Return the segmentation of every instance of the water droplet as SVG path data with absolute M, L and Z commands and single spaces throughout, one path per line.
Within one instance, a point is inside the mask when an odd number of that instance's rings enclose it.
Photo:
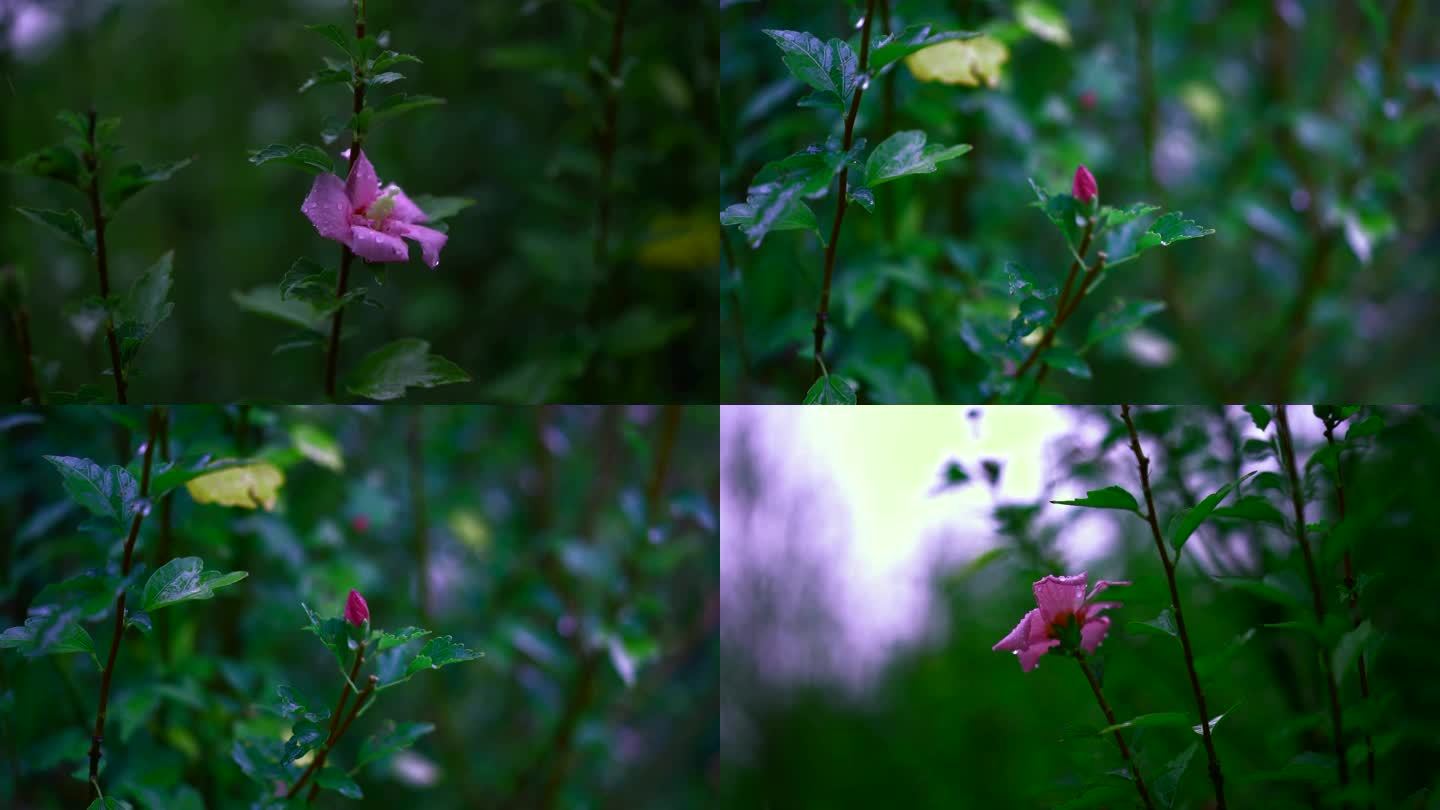
M 861 15 L 854 25 L 857 30 L 863 27 L 866 19 L 864 15 Z
M 138 455 L 143 455 L 148 451 L 149 447 L 149 442 L 141 442 L 137 448 L 136 453 Z

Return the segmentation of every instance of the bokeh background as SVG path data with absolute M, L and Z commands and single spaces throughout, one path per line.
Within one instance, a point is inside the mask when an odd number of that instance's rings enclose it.
M 733 808 L 1117 808 L 1139 806 L 1132 786 L 1111 774 L 1123 765 L 1090 690 L 1074 662 L 1052 655 L 1024 674 L 1014 656 L 990 650 L 1034 604 L 1030 583 L 1047 574 L 1088 572 L 1091 577 L 1134 581 L 1109 593 L 1123 604 L 1100 651 L 1105 693 L 1120 720 L 1157 712 L 1196 713 L 1177 639 L 1139 629 L 1170 603 L 1164 575 L 1145 521 L 1127 513 L 1050 505 L 1113 483 L 1139 496 L 1138 473 L 1116 408 L 1021 407 L 836 409 L 730 406 L 721 410 L 722 807 Z M 1311 608 L 1294 536 L 1273 525 L 1215 517 L 1186 544 L 1178 574 L 1184 610 L 1198 656 L 1216 661 L 1204 684 L 1213 714 L 1226 713 L 1214 730 L 1232 808 L 1336 807 L 1363 794 L 1338 790 L 1325 697 L 1313 645 L 1294 631 L 1265 626 L 1304 617 Z M 1362 706 L 1353 670 L 1341 683 L 1352 763 L 1364 763 L 1359 728 L 1372 730 L 1378 757 L 1378 808 L 1435 808 L 1434 725 L 1440 713 L 1431 684 L 1440 662 L 1432 641 L 1440 616 L 1422 578 L 1433 565 L 1440 414 L 1425 408 L 1364 409 L 1356 421 L 1379 415 L 1386 428 L 1343 452 L 1348 514 L 1359 532 L 1353 558 L 1363 585 L 1360 603 L 1374 630 L 1368 650 L 1372 699 Z M 1250 470 L 1262 473 L 1243 489 L 1290 515 L 1288 494 L 1274 488 L 1273 426 L 1263 433 L 1239 407 L 1139 408 L 1136 419 L 1148 455 L 1162 527 L 1169 516 Z M 1336 518 L 1331 478 L 1312 455 L 1326 440 L 1309 407 L 1291 406 L 1289 412 L 1303 474 L 1307 522 L 1319 524 Z M 1152 791 L 1198 738 L 1188 727 L 1127 730 Z M 1203 748 L 1173 785 L 1173 808 L 1212 808 Z M 1340 599 L 1339 567 L 1323 565 L 1323 594 L 1332 613 Z M 1316 530 L 1317 555 L 1334 560 L 1324 532 Z
M 422 401 L 552 402 L 716 401 L 718 244 L 714 226 L 714 31 L 695 3 L 631 4 L 624 35 L 625 83 L 619 100 L 610 263 L 598 267 L 593 256 L 602 71 L 612 42 L 611 2 L 367 2 L 370 31 L 390 31 L 390 47 L 419 56 L 424 63 L 401 65 L 405 80 L 370 93 L 407 92 L 445 97 L 449 102 L 377 124 L 365 145 L 383 181 L 398 181 L 408 192 L 473 198 L 477 203 L 450 222 L 451 238 L 436 272 L 415 261 L 385 271 L 383 288 L 363 269 L 352 282 L 375 290 L 385 309 L 355 308 L 345 322 L 358 336 L 346 343 L 341 362 L 351 364 L 389 340 L 416 335 L 468 371 L 474 382 L 409 394 Z M 238 308 L 231 294 L 278 281 L 300 255 L 336 267 L 340 249 L 317 235 L 299 210 L 312 178 L 293 169 L 248 164 L 249 151 L 273 143 L 321 144 L 320 129 L 350 110 L 349 88 L 335 84 L 297 94 L 298 85 L 339 51 L 303 25 L 352 26 L 351 0 L 268 0 L 239 4 L 207 0 L 0 0 L 0 163 L 62 140 L 56 113 L 95 106 L 102 116 L 119 116 L 126 158 L 152 163 L 194 156 L 196 163 L 132 201 L 109 231 L 111 274 L 120 291 L 167 250 L 175 250 L 174 313 L 141 357 L 133 396 L 138 402 L 319 401 L 321 359 L 315 351 L 271 352 L 295 330 Z M 77 333 L 76 308 L 98 290 L 93 265 L 82 252 L 9 209 L 15 206 L 85 210 L 84 198 L 50 181 L 0 174 L 0 266 L 15 265 L 29 276 L 35 349 L 49 390 L 73 391 L 86 382 L 104 383 L 104 339 Z M 0 378 L 19 381 L 12 332 L 6 328 Z
M 285 473 L 275 510 L 267 512 L 197 503 L 183 488 L 173 493 L 168 537 L 157 508 L 142 527 L 135 560 L 153 572 L 159 556 L 200 556 L 209 570 L 247 570 L 249 577 L 215 596 L 155 613 L 153 632 L 126 636 L 112 687 L 103 776 L 106 795 L 131 801 L 138 810 L 250 809 L 261 792 L 231 757 L 237 740 L 284 739 L 289 723 L 274 712 L 277 684 L 289 684 L 329 708 L 342 682 L 334 658 L 306 628 L 303 601 L 324 616 L 338 616 L 351 587 L 366 595 L 374 627 L 394 631 L 414 624 L 453 637 L 485 657 L 428 672 L 381 694 L 373 709 L 357 720 L 331 759 L 350 767 L 361 743 L 388 719 L 437 726 L 410 750 L 360 771 L 361 801 L 324 793 L 315 806 L 541 809 L 710 807 L 718 756 L 717 409 L 710 407 L 487 408 L 475 406 L 230 408 L 170 407 L 169 450 L 176 459 L 240 457 L 269 460 Z M 40 588 L 104 564 L 118 566 L 121 542 L 85 527 L 88 515 L 72 504 L 44 454 L 69 454 L 138 467 L 145 416 L 140 408 L 68 407 L 0 413 L 0 625 L 18 626 Z M 0 649 L 0 806 L 28 810 L 83 807 L 91 800 L 84 771 L 100 676 L 84 654 L 28 658 Z M 109 645 L 110 619 L 88 625 L 103 656 Z M 552 804 L 540 792 L 557 773 L 560 789 Z M 572 720 L 566 745 L 556 743 L 567 716 Z M 653 490 L 653 521 L 644 517 Z
M 1115 297 L 1161 302 L 1166 308 L 1138 331 L 1104 341 L 1088 354 L 1091 379 L 1052 375 L 1038 402 L 1238 402 L 1257 395 L 1280 401 L 1429 401 L 1440 388 L 1440 372 L 1427 353 L 1410 350 L 1435 340 L 1437 218 L 1434 203 L 1439 153 L 1433 133 L 1440 114 L 1440 50 L 1433 5 L 1412 0 L 1328 4 L 1281 0 L 1137 2 L 948 0 L 875 0 L 894 31 L 915 25 L 980 31 L 1005 50 L 1005 60 L 968 86 L 918 80 L 904 63 L 872 84 L 863 97 L 855 132 L 873 146 L 895 131 L 921 128 L 933 143 L 970 143 L 975 151 L 924 174 L 876 188 L 876 212 L 848 209 L 834 277 L 827 364 L 858 387 L 862 403 L 985 402 L 978 386 L 996 360 L 966 330 L 1007 328 L 1019 300 L 1005 289 L 1003 268 L 1014 261 L 1044 281 L 1062 282 L 1069 260 L 1064 243 L 1034 202 L 1027 177 L 1054 191 L 1068 190 L 1077 163 L 1092 169 L 1105 205 L 1149 201 L 1217 230 L 1213 236 L 1152 251 L 1099 285 L 1062 332 L 1076 343 Z M 760 167 L 843 131 L 836 111 L 796 106 L 808 89 L 789 75 L 765 29 L 790 29 L 857 42 L 864 0 L 721 2 L 721 205 L 738 203 Z M 820 240 L 804 231 L 774 233 L 753 251 L 737 229 L 725 236 L 723 394 L 727 402 L 800 402 L 813 378 L 810 345 L 823 268 Z M 833 181 L 826 197 L 811 204 L 828 239 L 835 198 Z

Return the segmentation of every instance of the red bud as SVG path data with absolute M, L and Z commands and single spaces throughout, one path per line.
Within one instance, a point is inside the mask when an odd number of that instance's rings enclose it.
M 355 626 L 359 627 L 369 620 L 369 610 L 366 601 L 357 591 L 352 589 L 348 596 L 344 612 L 344 619 Z
M 366 515 L 358 514 L 351 519 L 351 527 L 357 533 L 363 534 L 367 532 L 370 527 L 370 520 Z
M 1087 204 L 1093 201 L 1099 192 L 1096 180 L 1089 170 L 1083 165 L 1079 165 L 1075 173 L 1072 188 L 1072 194 L 1079 202 Z

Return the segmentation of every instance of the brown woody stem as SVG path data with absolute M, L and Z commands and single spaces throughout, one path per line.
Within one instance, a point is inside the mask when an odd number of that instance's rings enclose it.
M 1113 736 L 1132 775 L 1138 792 L 1145 807 L 1153 809 L 1153 804 L 1140 772 L 1138 764 L 1132 757 L 1126 742 L 1120 730 L 1114 730 Z M 1104 696 L 1099 682 L 1088 665 L 1084 656 L 1078 653 L 1075 658 L 1086 677 L 1110 727 L 1118 724 L 1115 716 Z

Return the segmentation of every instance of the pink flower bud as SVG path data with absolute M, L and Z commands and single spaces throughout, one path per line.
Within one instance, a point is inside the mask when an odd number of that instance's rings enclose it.
M 369 530 L 370 526 L 370 520 L 366 515 L 358 514 L 353 517 L 350 523 L 351 527 L 356 533 L 363 534 Z
M 1096 93 L 1092 90 L 1086 90 L 1080 94 L 1079 100 L 1082 107 L 1087 111 L 1092 110 L 1096 107 L 1098 99 Z
M 359 627 L 369 620 L 369 610 L 366 601 L 357 591 L 352 589 L 348 596 L 344 612 L 344 619 L 355 626 Z
M 1097 182 L 1089 170 L 1082 164 L 1077 167 L 1072 186 L 1072 195 L 1082 203 L 1088 204 L 1096 198 L 1098 191 Z

